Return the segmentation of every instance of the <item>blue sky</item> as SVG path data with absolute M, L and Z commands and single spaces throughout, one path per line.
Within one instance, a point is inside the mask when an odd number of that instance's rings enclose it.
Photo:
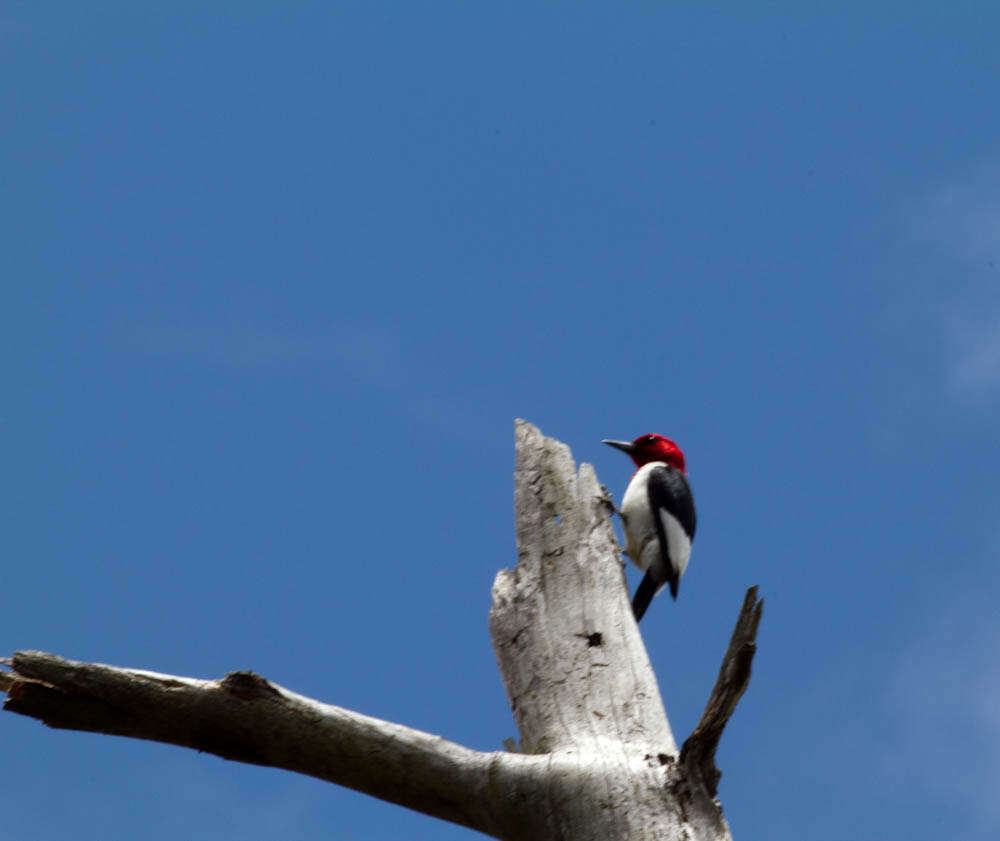
M 11 3 L 0 11 L 3 272 L 5 528 L 3 646 L 208 678 L 248 667 L 298 692 L 491 751 L 515 733 L 485 626 L 493 575 L 516 560 L 511 516 L 513 418 L 522 416 L 568 444 L 620 496 L 631 468 L 600 440 L 661 431 L 684 447 L 699 508 L 699 534 L 678 601 L 657 599 L 641 625 L 678 740 L 690 733 L 710 689 L 745 587 L 758 583 L 766 602 L 753 681 L 721 744 L 721 797 L 736 839 L 991 838 L 1000 830 L 1000 660 L 996 417 L 1000 399 L 1000 11 L 984 3 L 599 4 L 595 3 Z M 310 779 L 154 744 L 53 731 L 9 714 L 0 718 L 8 761 L 0 775 L 3 824 L 14 839 L 462 839 L 474 833 Z

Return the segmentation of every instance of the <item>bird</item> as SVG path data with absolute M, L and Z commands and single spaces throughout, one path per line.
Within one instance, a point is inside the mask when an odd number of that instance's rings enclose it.
M 655 594 L 663 587 L 669 584 L 671 595 L 676 600 L 680 579 L 688 564 L 696 528 L 696 512 L 693 497 L 687 476 L 685 455 L 675 442 L 659 434 L 645 434 L 630 442 L 604 439 L 603 443 L 627 453 L 638 468 L 627 486 L 620 509 L 626 541 L 625 553 L 644 575 L 632 601 L 633 614 L 636 622 L 640 621 Z

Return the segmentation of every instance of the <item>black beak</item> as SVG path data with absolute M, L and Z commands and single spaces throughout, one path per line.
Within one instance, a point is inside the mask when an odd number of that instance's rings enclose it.
M 634 445 L 630 442 L 611 440 L 606 439 L 601 442 L 629 454 L 633 453 Z

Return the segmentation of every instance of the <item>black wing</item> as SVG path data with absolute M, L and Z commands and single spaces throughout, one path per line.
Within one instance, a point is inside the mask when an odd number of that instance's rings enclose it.
M 683 472 L 668 465 L 664 465 L 655 468 L 650 472 L 647 490 L 660 547 L 664 557 L 664 571 L 666 575 L 666 581 L 653 579 L 650 583 L 658 585 L 669 583 L 672 597 L 676 599 L 679 585 L 679 578 L 675 563 L 668 557 L 669 545 L 659 513 L 663 509 L 675 518 L 685 532 L 689 540 L 693 541 L 696 528 L 696 514 L 693 498 L 687 478 Z M 651 567 L 646 577 L 653 571 Z M 637 590 L 636 599 L 641 594 Z
M 676 518 L 692 542 L 696 528 L 696 515 L 692 493 L 687 479 L 683 472 L 667 465 L 655 467 L 650 473 L 647 489 L 652 510 L 665 510 Z

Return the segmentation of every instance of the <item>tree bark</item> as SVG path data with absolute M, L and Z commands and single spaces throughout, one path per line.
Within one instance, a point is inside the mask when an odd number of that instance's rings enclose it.
M 710 796 L 716 795 L 721 772 L 715 767 L 714 758 L 723 730 L 749 683 L 752 662 L 756 649 L 755 638 L 762 614 L 763 601 L 758 598 L 758 587 L 752 586 L 747 592 L 715 685 L 698 725 L 685 742 L 681 752 L 681 761 L 690 777 L 701 781 Z
M 487 798 L 493 754 L 476 752 L 436 736 L 299 696 L 251 672 L 233 672 L 217 682 L 73 661 L 41 652 L 17 652 L 12 659 L 13 674 L 4 675 L 0 684 L 9 694 L 3 708 L 37 718 L 52 727 L 96 732 L 164 742 L 215 754 L 226 759 L 287 769 L 327 780 L 447 820 L 486 832 L 491 825 Z
M 726 841 L 731 835 L 714 795 L 719 777 L 713 758 L 723 729 L 748 682 L 761 605 L 751 587 L 703 718 L 678 757 L 657 684 L 630 609 L 610 516 L 613 506 L 588 464 L 576 471 L 568 448 L 520 420 L 516 427 L 515 508 L 519 564 L 497 574 L 489 623 L 494 649 L 520 734 L 519 752 L 477 752 L 435 736 L 302 697 L 249 672 L 235 672 L 218 681 L 210 681 L 66 660 L 51 654 L 21 651 L 5 662 L 13 672 L 0 674 L 0 688 L 8 693 L 4 709 L 38 718 L 51 726 L 168 742 L 239 761 L 284 768 L 324 779 L 510 841 L 561 839 Z

